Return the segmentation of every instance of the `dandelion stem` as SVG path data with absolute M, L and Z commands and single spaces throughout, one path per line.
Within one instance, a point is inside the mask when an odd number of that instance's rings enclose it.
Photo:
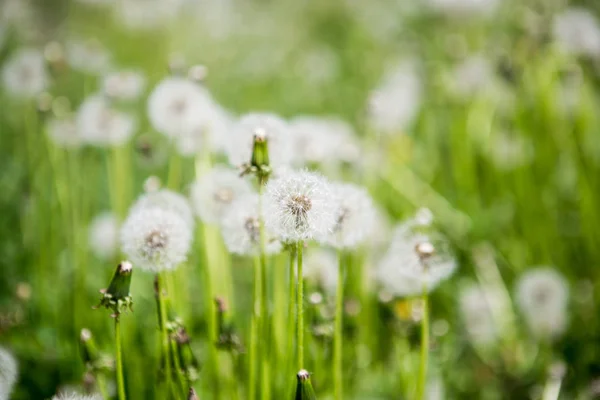
M 427 377 L 427 373 L 429 350 L 429 321 L 428 298 L 427 292 L 425 291 L 422 297 L 422 308 L 421 337 L 420 359 L 419 376 L 417 386 L 417 395 L 416 399 L 421 400 L 425 399 L 425 389 Z
M 268 306 L 267 266 L 265 247 L 265 238 L 264 221 L 262 217 L 263 208 L 262 203 L 263 184 L 259 180 L 259 186 L 258 190 L 259 196 L 259 250 L 260 268 L 261 290 L 261 320 L 262 344 L 261 355 L 262 376 L 261 383 L 261 398 L 264 400 L 270 400 L 270 372 L 271 346 L 265 345 L 273 342 L 271 336 L 270 330 Z
M 296 303 L 297 313 L 297 342 L 298 364 L 298 370 L 303 369 L 304 361 L 304 338 L 303 303 L 304 300 L 303 295 L 303 272 L 302 267 L 303 261 L 303 257 L 302 253 L 303 249 L 303 242 L 299 240 L 297 247 L 297 299 Z
M 164 296 L 164 286 L 165 282 L 164 277 L 158 273 L 157 278 L 158 285 L 157 289 L 159 314 L 160 318 L 161 344 L 165 369 L 165 384 L 168 392 L 171 385 L 171 380 L 172 376 L 171 371 L 171 353 L 169 347 L 169 339 L 166 325 L 167 321 L 166 302 Z
M 106 383 L 104 376 L 102 372 L 98 372 L 96 376 L 96 385 L 103 399 L 104 400 L 108 400 L 111 398 L 110 397 L 107 392 Z
M 258 345 L 258 333 L 260 332 L 261 294 L 261 278 L 260 269 L 261 269 L 259 256 L 254 256 L 254 295 L 251 324 L 250 341 L 249 372 L 249 399 L 256 399 L 256 393 Z
M 287 354 L 289 355 L 287 372 L 292 372 L 296 371 L 294 367 L 293 358 L 294 337 L 295 317 L 294 311 L 295 297 L 295 274 L 296 250 L 295 246 L 291 246 L 290 251 L 289 264 L 288 293 L 289 297 L 288 306 L 287 341 Z
M 340 250 L 338 253 L 338 274 L 336 300 L 335 313 L 334 342 L 333 368 L 334 388 L 334 399 L 339 400 L 343 399 L 342 370 L 342 363 L 343 317 L 344 276 L 344 261 L 343 254 Z
M 116 372 L 118 396 L 118 400 L 126 400 L 124 384 L 123 365 L 122 357 L 121 338 L 121 327 L 119 315 L 115 316 L 115 332 L 116 354 Z

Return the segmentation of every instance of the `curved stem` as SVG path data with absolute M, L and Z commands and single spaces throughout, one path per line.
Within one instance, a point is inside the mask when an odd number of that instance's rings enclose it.
M 343 358 L 342 354 L 343 326 L 343 307 L 344 285 L 344 265 L 343 254 L 340 250 L 338 253 L 338 274 L 336 300 L 335 313 L 334 344 L 333 367 L 334 389 L 334 399 L 339 400 L 343 399 L 342 370 L 342 362 Z
M 298 371 L 304 368 L 304 331 L 303 300 L 304 302 L 303 293 L 303 272 L 302 268 L 303 260 L 303 242 L 299 240 L 297 247 L 297 298 L 296 302 L 297 320 L 297 342 L 298 364 Z
M 422 301 L 423 313 L 421 327 L 421 338 L 420 359 L 419 376 L 417 390 L 417 400 L 423 400 L 425 397 L 425 389 L 427 377 L 427 373 L 429 350 L 429 321 L 428 298 L 426 290 L 422 297 Z
M 115 318 L 115 331 L 116 353 L 116 375 L 118 395 L 118 400 L 126 400 L 125 394 L 124 381 L 122 356 L 121 339 L 120 319 L 118 315 Z

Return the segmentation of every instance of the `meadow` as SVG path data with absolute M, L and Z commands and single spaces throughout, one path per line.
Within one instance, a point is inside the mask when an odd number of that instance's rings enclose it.
M 228 0 L 0 0 L 0 400 L 279 400 L 600 399 L 600 214 L 595 210 L 600 201 L 600 5 L 597 1 L 537 0 L 340 0 L 314 1 Z

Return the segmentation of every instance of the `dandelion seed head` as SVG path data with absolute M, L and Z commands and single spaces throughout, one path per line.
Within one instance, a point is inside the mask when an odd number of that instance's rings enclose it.
M 335 294 L 338 282 L 338 259 L 335 252 L 327 249 L 317 248 L 307 252 L 304 262 L 303 274 L 306 279 L 314 283 L 325 292 L 330 295 Z
M 214 102 L 206 105 L 203 113 L 198 113 L 184 126 L 179 134 L 176 138 L 176 145 L 180 154 L 184 156 L 195 156 L 204 152 L 206 148 L 210 151 L 225 153 L 231 133 L 232 119 L 228 111 L 223 108 Z
M 88 240 L 91 251 L 99 258 L 104 260 L 108 260 L 114 257 L 117 252 L 119 244 L 119 223 L 117 218 L 112 212 L 103 212 L 96 216 L 90 224 L 88 231 Z
M 0 399 L 9 399 L 14 386 L 17 380 L 18 374 L 18 364 L 16 359 L 12 353 L 5 348 L 0 347 Z
M 567 311 L 569 292 L 567 281 L 561 274 L 551 267 L 537 267 L 525 272 L 519 279 L 516 286 L 516 300 L 519 307 L 531 332 L 538 338 L 554 338 L 561 335 L 565 331 L 567 324 Z
M 571 54 L 580 55 L 596 58 L 600 56 L 600 25 L 596 17 L 589 10 L 578 7 L 572 7 L 557 15 L 553 22 L 553 32 L 554 40 L 561 49 Z
M 190 192 L 191 202 L 195 212 L 199 216 L 201 220 L 207 223 L 219 223 L 222 219 L 226 211 L 235 200 L 252 192 L 251 185 L 244 179 L 240 177 L 237 171 L 220 166 L 218 166 L 199 178 L 192 186 Z
M 290 172 L 270 181 L 266 187 L 264 203 L 265 217 L 265 225 L 284 242 L 294 242 L 324 237 L 332 231 L 337 221 L 337 205 L 329 183 L 325 178 L 316 173 L 305 171 Z
M 469 338 L 477 345 L 487 345 L 491 344 L 497 340 L 498 334 L 493 317 L 492 309 L 495 305 L 489 301 L 494 294 L 484 292 L 482 288 L 474 284 L 470 284 L 462 289 L 459 296 L 459 309 Z
M 159 272 L 163 270 L 172 270 L 187 259 L 192 239 L 192 227 L 175 211 L 154 206 L 153 207 L 135 208 L 130 212 L 121 229 L 121 239 L 122 251 L 127 255 L 131 262 L 141 269 L 152 272 Z
M 107 146 L 116 146 L 124 144 L 132 137 L 135 132 L 137 125 L 135 118 L 131 115 L 127 113 L 119 111 L 113 108 L 105 97 L 97 94 L 89 97 L 83 102 L 77 112 L 76 121 L 77 129 L 83 142 L 91 145 L 104 147 Z
M 102 89 L 104 94 L 113 99 L 125 101 L 132 101 L 138 99 L 144 90 L 146 82 L 146 78 L 140 71 L 132 70 L 120 70 L 122 71 L 113 72 L 103 77 L 102 84 Z
M 274 167 L 291 164 L 293 151 L 291 137 L 291 131 L 287 122 L 278 116 L 273 114 L 265 113 L 250 113 L 241 117 L 233 126 L 230 140 L 227 149 L 226 148 L 230 164 L 237 167 L 250 162 L 253 149 L 254 136 L 258 132 L 267 139 L 268 143 L 270 164 Z
M 345 184 L 337 183 L 331 185 L 333 193 L 336 198 L 337 207 L 336 222 L 331 232 L 319 240 L 336 248 L 352 248 L 363 243 L 371 233 L 374 226 L 376 212 L 371 197 L 365 189 L 352 184 Z
M 49 80 L 44 57 L 42 52 L 36 49 L 30 48 L 23 48 L 18 50 L 7 60 L 2 69 L 2 83 L 5 90 L 8 94 L 17 98 L 26 99 L 30 99 L 35 97 L 48 88 Z
M 150 208 L 156 207 L 165 210 L 170 211 L 176 214 L 192 228 L 194 225 L 193 211 L 187 198 L 179 193 L 166 189 L 159 189 L 161 190 L 149 191 L 139 197 L 132 207 L 132 212 L 139 209 Z M 157 185 L 161 185 L 159 181 Z M 151 183 L 151 185 L 155 185 L 155 183 Z
M 51 140 L 56 146 L 67 149 L 77 148 L 81 146 L 82 141 L 78 131 L 75 119 L 71 117 L 66 117 L 62 118 L 52 118 L 47 121 L 46 126 L 46 132 Z
M 221 224 L 221 230 L 224 241 L 229 251 L 235 254 L 246 255 L 252 255 L 257 254 L 260 249 L 260 229 L 259 198 L 257 194 L 251 193 L 240 196 L 231 203 L 224 214 Z M 280 242 L 265 228 L 264 236 L 266 254 L 272 254 L 280 252 L 282 247 Z
M 62 393 L 58 395 L 53 397 L 52 400 L 102 400 L 102 399 L 101 395 L 97 394 L 88 395 L 84 395 L 73 392 L 68 392 L 70 393 Z

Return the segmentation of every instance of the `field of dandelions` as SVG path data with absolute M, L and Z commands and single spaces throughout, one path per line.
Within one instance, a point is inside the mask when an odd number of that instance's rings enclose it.
M 537 0 L 332 0 L 322 1 L 222 0 L 0 0 L 0 400 L 288 400 L 600 399 L 600 146 L 600 8 L 597 1 Z

